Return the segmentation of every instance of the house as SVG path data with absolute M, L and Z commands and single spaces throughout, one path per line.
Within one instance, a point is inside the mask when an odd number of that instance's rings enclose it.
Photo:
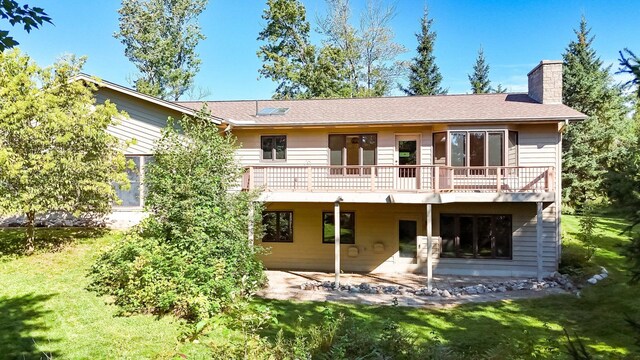
M 556 270 L 560 258 L 561 228 L 561 146 L 563 130 L 572 122 L 585 119 L 585 115 L 562 104 L 562 62 L 543 61 L 528 74 L 528 94 L 449 95 L 353 99 L 229 101 L 206 102 L 214 123 L 234 134 L 242 145 L 236 157 L 247 170 L 242 181 L 243 189 L 262 189 L 264 237 L 252 240 L 269 248 L 271 252 L 263 258 L 266 268 L 328 271 L 381 272 L 423 272 L 441 274 L 541 277 Z M 126 151 L 141 169 L 153 151 L 153 143 L 169 116 L 177 117 L 202 108 L 205 102 L 165 102 L 104 81 L 97 94 L 99 102 L 109 99 L 131 116 L 109 131 L 123 139 L 135 138 L 138 142 Z M 132 191 L 119 193 L 124 202 L 117 212 L 129 220 L 139 218 L 144 201 L 144 174 L 131 174 Z

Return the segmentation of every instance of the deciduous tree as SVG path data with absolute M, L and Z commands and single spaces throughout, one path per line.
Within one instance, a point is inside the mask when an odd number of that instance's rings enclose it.
M 395 16 L 396 11 L 394 6 L 386 6 L 379 0 L 368 0 L 364 11 L 360 16 L 360 25 L 358 29 L 351 25 L 351 9 L 349 0 L 327 0 L 328 14 L 323 18 L 318 19 L 319 30 L 325 37 L 323 41 L 325 46 L 333 47 L 341 54 L 343 67 L 350 89 L 350 97 L 379 96 L 389 94 L 396 79 L 402 74 L 402 64 L 397 60 L 397 56 L 407 50 L 394 40 L 395 35 L 389 24 Z
M 136 67 L 139 73 L 134 80 L 134 84 L 137 91 L 165 99 L 178 100 L 187 90 L 193 86 L 195 76 L 199 70 L 201 62 L 195 50 L 199 42 L 205 38 L 200 29 L 197 18 L 204 10 L 208 0 L 122 0 L 122 7 L 118 10 L 119 16 L 119 31 L 113 35 L 125 46 L 125 55 Z
M 27 218 L 27 252 L 34 251 L 34 223 L 36 215 L 52 211 L 67 211 L 77 215 L 85 213 L 104 214 L 109 212 L 117 196 L 111 183 L 128 184 L 125 169 L 125 161 L 121 142 L 105 130 L 114 124 L 114 116 L 119 114 L 112 103 L 96 104 L 93 94 L 94 85 L 72 80 L 80 71 L 85 60 L 71 56 L 58 61 L 53 67 L 40 68 L 27 56 L 15 50 L 0 53 L 0 137 L 0 214 L 25 214 Z
M 428 9 L 425 7 L 423 16 L 421 20 L 421 31 L 415 35 L 418 41 L 417 52 L 418 53 L 409 66 L 409 83 L 407 87 L 401 89 L 408 95 L 433 95 L 446 94 L 448 90 L 441 88 L 442 76 L 435 61 L 434 48 L 436 36 L 436 32 L 431 29 L 434 20 L 428 17 Z
M 0 19 L 8 20 L 11 26 L 14 26 L 21 23 L 25 31 L 29 32 L 33 29 L 37 29 L 46 22 L 52 24 L 52 20 L 42 8 L 38 7 L 32 7 L 27 4 L 21 5 L 13 0 L 4 0 L 0 2 Z M 13 47 L 19 44 L 13 37 L 9 36 L 9 31 L 4 30 L 0 30 L 0 52 Z
M 261 212 L 256 210 L 256 218 L 251 218 L 249 209 L 256 194 L 252 192 L 229 191 L 239 184 L 242 171 L 234 156 L 237 147 L 233 136 L 225 136 L 209 121 L 209 117 L 203 113 L 196 117 L 183 118 L 174 127 L 172 123 L 164 129 L 162 138 L 156 143 L 155 160 L 144 170 L 147 193 L 145 204 L 149 217 L 141 224 L 140 231 L 132 233 L 127 238 L 105 253 L 93 267 L 93 285 L 99 292 L 114 296 L 115 302 L 129 312 L 171 313 L 195 321 L 205 319 L 227 309 L 230 305 L 259 288 L 263 280 L 262 264 L 256 255 L 260 248 L 249 244 L 248 223 L 261 218 Z

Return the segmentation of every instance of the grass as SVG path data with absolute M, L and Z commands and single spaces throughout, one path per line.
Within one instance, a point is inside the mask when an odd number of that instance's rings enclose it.
M 554 358 L 563 358 L 563 353 L 545 351 L 546 347 L 563 347 L 566 342 L 562 331 L 565 327 L 570 334 L 580 336 L 589 351 L 605 358 L 640 358 L 640 348 L 635 343 L 636 339 L 624 319 L 624 313 L 640 319 L 640 285 L 632 286 L 627 283 L 628 277 L 625 267 L 625 258 L 621 255 L 622 247 L 628 240 L 621 233 L 628 224 L 617 217 L 599 217 L 596 231 L 598 248 L 591 262 L 608 269 L 610 277 L 594 286 L 588 286 L 581 290 L 579 297 L 574 295 L 559 295 L 533 299 L 479 304 L 468 304 L 445 310 L 432 310 L 389 307 L 362 306 L 347 304 L 276 301 L 261 300 L 258 302 L 270 305 L 280 319 L 280 325 L 271 329 L 271 335 L 280 329 L 291 334 L 299 317 L 306 325 L 320 322 L 324 307 L 351 314 L 366 324 L 368 329 L 380 329 L 386 319 L 392 319 L 424 340 L 438 338 L 456 350 L 470 354 L 483 354 L 492 352 L 498 347 L 507 346 L 520 347 L 524 350 L 536 349 Z M 566 232 L 574 237 L 578 230 L 578 217 L 565 215 L 563 225 Z M 572 240 L 568 246 L 581 246 L 577 240 Z
M 196 343 L 179 341 L 187 327 L 173 316 L 155 317 L 150 315 L 118 316 L 118 309 L 105 298 L 87 290 L 89 268 L 101 251 L 119 238 L 121 234 L 95 230 L 37 229 L 41 246 L 32 257 L 19 255 L 23 233 L 19 229 L 0 230 L 0 351 L 1 356 L 8 358 L 173 358 L 183 354 L 191 358 L 206 358 L 210 356 L 209 345 L 220 341 L 219 327 L 202 333 Z M 380 307 L 346 304 L 255 300 L 255 305 L 267 305 L 277 314 L 279 322 L 264 331 L 270 338 L 280 330 L 291 336 L 298 327 L 307 327 L 322 320 L 323 310 L 328 308 L 350 314 L 373 332 L 379 330 L 387 319 L 392 319 L 425 341 L 436 338 L 472 358 L 477 354 L 491 353 L 506 346 L 512 354 L 528 354 L 538 350 L 549 358 L 563 358 L 557 347 L 565 343 L 562 328 L 581 337 L 590 351 L 604 358 L 640 358 L 634 336 L 622 317 L 626 313 L 640 319 L 640 286 L 629 286 L 620 246 L 628 240 L 620 232 L 627 224 L 616 217 L 600 217 L 598 221 L 598 248 L 592 262 L 609 269 L 610 277 L 595 286 L 583 288 L 580 298 L 574 295 L 558 295 L 535 299 L 464 305 L 448 309 L 422 309 L 395 307 Z M 578 217 L 564 216 L 563 225 L 568 234 L 576 234 L 578 227 Z M 581 246 L 575 241 L 568 246 Z
M 11 229 L 0 231 L 0 248 L 5 249 L 5 255 L 0 262 L 0 343 L 0 357 L 25 359 L 54 358 L 80 359 L 97 358 L 137 358 L 168 357 L 175 352 L 181 329 L 181 323 L 172 317 L 156 318 L 144 315 L 121 317 L 116 316 L 118 310 L 115 306 L 106 304 L 105 298 L 99 297 L 86 289 L 88 284 L 87 271 L 101 250 L 117 239 L 121 234 L 94 230 L 38 229 L 37 234 L 41 246 L 34 255 L 27 257 L 7 255 L 6 248 L 19 249 L 22 242 L 23 231 Z

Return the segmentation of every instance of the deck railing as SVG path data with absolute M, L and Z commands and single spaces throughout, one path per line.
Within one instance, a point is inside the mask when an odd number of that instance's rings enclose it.
M 554 167 L 528 166 L 479 167 L 453 167 L 426 165 L 404 166 L 247 166 L 243 179 L 243 189 L 260 189 L 264 191 L 329 192 L 341 191 L 360 192 L 553 192 L 555 188 Z

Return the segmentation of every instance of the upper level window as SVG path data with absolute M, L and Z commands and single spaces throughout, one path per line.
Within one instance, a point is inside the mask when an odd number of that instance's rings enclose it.
M 336 166 L 343 165 L 353 166 L 370 165 L 376 165 L 377 134 L 363 134 L 361 135 L 329 135 L 330 165 Z M 352 175 L 360 174 L 360 169 L 347 169 L 345 174 Z M 342 169 L 332 169 L 332 174 L 342 174 Z M 369 174 L 368 169 L 364 173 Z
M 433 161 L 434 165 L 444 165 L 465 167 L 502 166 L 517 166 L 517 153 L 518 133 L 513 131 L 496 130 L 498 131 L 454 131 L 433 133 L 433 139 L 434 157 Z
M 132 169 L 127 169 L 127 174 L 130 184 L 130 189 L 128 190 L 121 189 L 117 184 L 115 187 L 116 194 L 122 203 L 114 206 L 123 208 L 127 207 L 132 208 L 141 208 L 144 204 L 144 198 L 145 190 L 143 181 L 144 175 L 144 169 L 145 165 L 153 161 L 153 156 L 131 155 L 125 155 L 127 163 L 132 162 L 134 166 Z
M 262 136 L 261 138 L 262 160 L 286 160 L 286 151 L 287 145 L 286 136 L 282 135 L 276 136 Z

